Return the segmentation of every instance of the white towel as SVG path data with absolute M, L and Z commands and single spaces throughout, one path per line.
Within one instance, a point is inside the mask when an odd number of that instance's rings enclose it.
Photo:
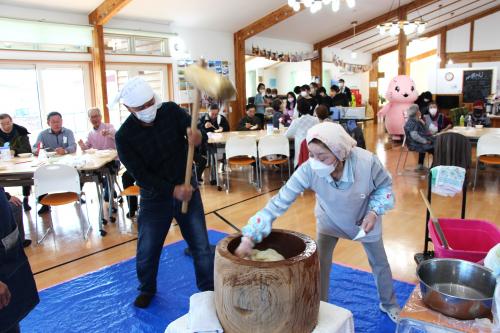
M 190 332 L 195 333 L 222 333 L 223 331 L 222 327 L 218 319 L 215 306 L 214 297 L 214 291 L 207 291 L 194 294 L 190 297 L 190 307 L 188 317 L 188 327 Z
M 466 170 L 464 168 L 453 166 L 438 166 L 431 169 L 432 177 L 431 185 L 432 192 L 444 196 L 449 196 L 453 197 L 458 193 L 462 192 L 463 185 L 465 177 Z

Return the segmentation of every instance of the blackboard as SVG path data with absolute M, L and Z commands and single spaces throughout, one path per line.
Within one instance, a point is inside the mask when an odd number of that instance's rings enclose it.
M 493 74 L 493 69 L 483 70 L 478 69 L 476 70 L 464 70 L 463 75 L 463 85 L 462 90 L 464 103 L 472 103 L 478 100 L 483 100 L 491 94 Z

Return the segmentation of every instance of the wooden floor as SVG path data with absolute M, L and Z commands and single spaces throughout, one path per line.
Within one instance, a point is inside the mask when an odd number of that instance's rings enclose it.
M 135 223 L 124 217 L 127 209 L 125 204 L 119 208 L 116 224 L 109 224 L 104 228 L 109 232 L 104 238 L 99 235 L 97 221 L 97 204 L 95 200 L 89 200 L 88 209 L 93 229 L 87 242 L 82 238 L 80 221 L 77 217 L 75 207 L 71 206 L 54 209 L 52 215 L 56 235 L 50 234 L 39 247 L 34 245 L 26 249 L 35 277 L 39 289 L 43 289 L 75 277 L 135 256 L 137 236 Z M 419 189 L 426 189 L 427 180 L 420 175 L 410 171 L 398 176 L 395 172 L 396 164 L 399 154 L 399 147 L 392 147 L 387 143 L 381 126 L 369 123 L 364 131 L 369 150 L 376 152 L 379 157 L 393 175 L 396 207 L 383 218 L 384 241 L 394 278 L 416 283 L 415 272 L 414 253 L 423 251 L 425 208 L 418 193 Z M 276 193 L 281 184 L 279 172 L 269 171 L 264 172 L 264 188 L 260 194 L 248 182 L 247 172 L 243 170 L 232 170 L 231 193 L 218 192 L 215 186 L 205 185 L 201 187 L 208 228 L 230 233 L 235 231 L 226 221 L 239 228 Z M 499 169 L 488 169 L 481 171 L 476 191 L 468 190 L 466 217 L 493 221 L 500 225 Z M 275 222 L 275 227 L 300 231 L 315 238 L 314 193 L 306 192 L 303 196 L 299 197 L 288 212 Z M 365 270 L 370 270 L 366 257 L 360 244 L 352 241 L 341 240 L 334 252 L 334 261 Z M 449 198 L 438 198 L 433 196 L 433 206 L 438 215 L 444 217 L 459 217 L 460 213 L 461 197 Z M 25 227 L 28 235 L 35 239 L 34 222 L 35 208 L 25 217 Z M 164 244 L 172 243 L 181 239 L 179 228 L 174 224 Z M 416 165 L 416 155 L 410 152 L 407 164 L 408 170 Z M 96 196 L 93 187 L 87 184 L 84 189 L 91 198 Z M 39 221 L 40 225 L 45 229 L 48 223 Z M 9 191 L 16 192 L 16 188 Z

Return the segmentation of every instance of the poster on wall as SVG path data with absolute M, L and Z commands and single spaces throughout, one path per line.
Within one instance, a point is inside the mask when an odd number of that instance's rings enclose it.
M 195 62 L 189 59 L 182 60 L 177 60 L 177 77 L 178 79 L 177 86 L 179 94 L 178 102 L 181 104 L 186 104 L 193 103 L 194 93 L 194 88 L 191 83 L 187 82 L 184 75 L 186 67 L 187 67 Z M 207 68 L 221 75 L 225 76 L 229 78 L 229 61 L 213 60 L 208 60 L 207 63 Z M 213 100 L 207 96 L 202 96 L 201 102 L 203 106 L 209 105 Z

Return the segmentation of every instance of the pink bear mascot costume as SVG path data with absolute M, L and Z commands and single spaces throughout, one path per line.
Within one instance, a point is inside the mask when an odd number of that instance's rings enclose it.
M 386 97 L 389 102 L 378 113 L 378 115 L 385 117 L 385 126 L 388 132 L 392 137 L 393 139 L 402 139 L 404 133 L 405 113 L 409 106 L 413 104 L 418 99 L 418 94 L 413 81 L 409 76 L 404 75 L 400 75 L 392 79 L 386 93 Z

